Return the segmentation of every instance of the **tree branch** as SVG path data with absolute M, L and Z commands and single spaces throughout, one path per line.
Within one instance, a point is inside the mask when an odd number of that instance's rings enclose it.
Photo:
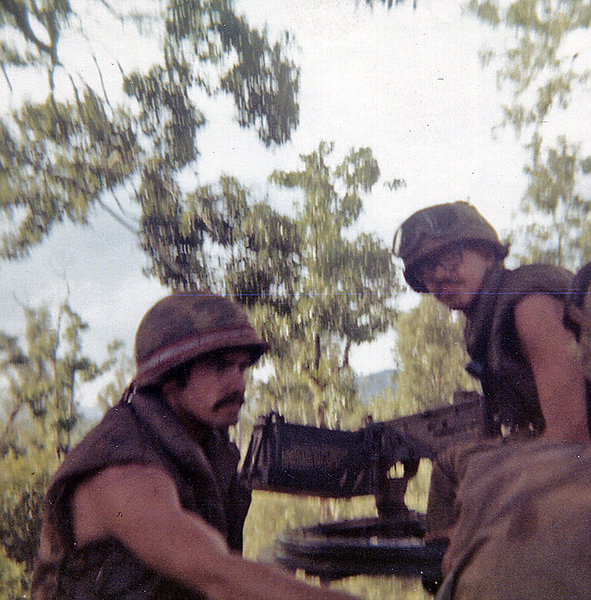
M 41 41 L 34 33 L 30 25 L 28 15 L 24 3 L 20 4 L 12 0 L 0 0 L 0 6 L 13 17 L 17 27 L 26 39 L 34 44 L 41 51 L 49 55 L 55 64 L 60 63 L 57 59 L 57 55 L 55 46 L 49 45 Z

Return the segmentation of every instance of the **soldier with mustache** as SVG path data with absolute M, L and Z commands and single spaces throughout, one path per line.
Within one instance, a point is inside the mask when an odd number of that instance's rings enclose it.
M 461 311 L 465 317 L 465 342 L 471 361 L 467 366 L 468 371 L 480 380 L 485 398 L 488 438 L 481 442 L 456 446 L 439 456 L 433 466 L 427 516 L 427 540 L 450 542 L 441 567 L 447 582 L 444 598 L 547 597 L 512 594 L 509 586 L 494 594 L 489 574 L 465 566 L 484 563 L 475 559 L 486 556 L 491 561 L 493 544 L 485 540 L 498 540 L 493 527 L 486 533 L 484 506 L 513 515 L 515 531 L 526 531 L 527 511 L 512 514 L 499 496 L 492 493 L 512 473 L 517 478 L 536 469 L 527 469 L 525 456 L 538 457 L 537 468 L 542 464 L 548 447 L 567 445 L 575 455 L 589 446 L 589 423 L 585 379 L 569 348 L 573 345 L 574 333 L 563 326 L 562 315 L 572 276 L 565 268 L 533 263 L 510 271 L 503 264 L 509 248 L 501 243 L 495 230 L 472 205 L 465 201 L 432 206 L 416 212 L 403 223 L 396 234 L 394 251 L 404 262 L 404 278 L 415 291 L 431 294 L 450 309 Z M 512 579 L 526 585 L 531 582 L 522 574 Z M 507 520 L 490 518 L 496 526 L 507 525 Z M 494 470 L 499 464 L 508 467 L 503 471 Z M 570 597 L 557 592 L 556 598 Z M 494 482 L 494 472 L 500 475 Z
M 33 581 L 32 600 L 44 600 L 344 600 L 354 598 L 348 594 L 308 585 L 278 568 L 241 558 L 243 526 L 251 496 L 237 474 L 239 451 L 228 437 L 228 427 L 237 423 L 245 392 L 245 374 L 270 347 L 257 334 L 242 309 L 227 298 L 209 293 L 173 293 L 151 308 L 138 326 L 135 343 L 136 375 L 121 400 L 66 458 L 52 480 L 47 494 L 41 544 Z

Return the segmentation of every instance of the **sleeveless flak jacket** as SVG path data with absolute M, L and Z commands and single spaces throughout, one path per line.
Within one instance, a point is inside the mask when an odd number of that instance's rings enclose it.
M 78 547 L 74 541 L 70 508 L 70 502 L 76 485 L 86 478 L 111 465 L 136 464 L 159 467 L 166 471 L 176 483 L 181 503 L 186 510 L 196 513 L 225 536 L 230 548 L 237 551 L 242 550 L 242 529 L 250 501 L 250 492 L 240 483 L 237 472 L 239 453 L 235 445 L 229 441 L 227 432 L 213 429 L 202 447 L 197 444 L 160 397 L 135 393 L 108 411 L 101 422 L 69 454 L 54 476 L 46 496 L 44 529 L 48 531 L 51 542 L 51 558 L 36 565 L 33 581 L 32 600 L 198 600 L 202 596 L 160 575 L 147 567 L 115 539 L 108 539 Z
M 536 433 L 544 429 L 544 423 L 532 370 L 528 360 L 521 348 L 515 324 L 514 307 L 526 295 L 543 294 L 564 300 L 568 291 L 572 275 L 568 270 L 549 265 L 535 264 L 521 267 L 512 271 L 499 267 L 490 272 L 486 277 L 475 305 L 468 311 L 465 332 L 466 347 L 472 361 L 467 368 L 470 373 L 480 379 L 488 408 L 488 413 L 498 426 L 502 424 L 517 429 L 531 429 Z
M 468 367 L 469 372 L 480 379 L 486 399 L 487 411 L 491 433 L 503 423 L 527 435 L 541 431 L 544 424 L 532 370 L 526 357 L 520 346 L 514 318 L 514 309 L 517 302 L 527 294 L 536 293 L 548 294 L 563 299 L 572 275 L 564 269 L 546 265 L 529 265 L 510 271 L 501 266 L 491 271 L 484 280 L 479 297 L 467 316 L 464 334 L 469 355 L 472 361 Z M 507 439 L 487 438 L 479 442 L 462 444 L 453 447 L 439 455 L 433 464 L 427 514 L 427 539 L 445 538 L 458 518 L 458 508 L 456 500 L 457 489 L 464 476 L 468 464 L 474 456 L 491 451 L 520 437 L 516 435 Z
M 521 456 L 525 465 L 528 449 L 543 448 L 530 437 L 544 430 L 544 423 L 532 369 L 526 356 L 521 348 L 515 323 L 514 310 L 517 303 L 528 294 L 545 294 L 564 301 L 573 275 L 564 269 L 548 265 L 534 264 L 510 271 L 500 265 L 486 276 L 477 300 L 466 316 L 465 338 L 468 352 L 472 361 L 467 367 L 469 372 L 480 379 L 486 401 L 490 433 L 496 433 L 503 424 L 515 433 L 507 437 L 488 438 L 475 443 L 461 444 L 442 453 L 433 464 L 427 514 L 427 540 L 447 538 L 451 532 L 451 541 L 444 558 L 443 575 L 450 575 L 437 598 L 456 598 L 454 591 L 465 570 L 488 543 L 489 537 L 479 535 L 483 514 L 478 513 L 478 501 L 483 507 L 498 501 L 487 486 L 488 479 L 493 475 L 492 465 L 502 465 L 513 456 Z M 482 488 L 488 490 L 489 498 L 475 498 L 476 481 L 482 482 Z M 500 486 L 497 480 L 497 490 L 500 495 L 513 487 Z M 475 517 L 466 515 L 472 501 L 475 507 Z M 513 476 L 519 478 L 519 468 Z M 486 597 L 495 598 L 503 596 L 491 595 Z

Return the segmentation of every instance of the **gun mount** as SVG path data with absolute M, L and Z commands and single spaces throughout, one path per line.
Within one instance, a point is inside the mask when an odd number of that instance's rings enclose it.
M 331 498 L 347 498 L 370 495 L 375 497 L 378 517 L 329 523 L 283 532 L 265 557 L 295 571 L 299 569 L 326 581 L 361 574 L 381 574 L 423 577 L 424 581 L 436 579 L 444 549 L 441 544 L 424 543 L 425 523 L 424 515 L 408 509 L 404 499 L 409 480 L 415 476 L 422 458 L 433 459 L 438 453 L 454 444 L 483 438 L 489 431 L 483 398 L 475 392 L 457 392 L 453 404 L 384 422 L 369 422 L 357 431 L 334 430 L 288 423 L 276 412 L 259 418 L 255 424 L 242 472 L 246 481 L 252 489 Z

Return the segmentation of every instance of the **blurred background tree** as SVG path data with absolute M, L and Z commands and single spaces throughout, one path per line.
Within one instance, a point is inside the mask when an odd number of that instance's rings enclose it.
M 311 401 L 315 424 L 336 427 L 351 410 L 356 397 L 349 357 L 351 346 L 374 340 L 376 336 L 389 328 L 395 313 L 391 303 L 398 290 L 389 249 L 373 235 L 354 233 L 354 227 L 362 209 L 362 195 L 368 193 L 378 180 L 381 171 L 369 148 L 352 149 L 346 157 L 331 166 L 333 145 L 323 141 L 313 153 L 300 156 L 304 168 L 292 172 L 275 171 L 270 178 L 273 183 L 286 188 L 301 191 L 303 200 L 296 200 L 295 231 L 299 241 L 298 254 L 297 286 L 289 297 L 290 309 L 283 318 L 269 319 L 265 310 L 261 319 L 257 310 L 252 311 L 263 330 L 277 345 L 271 361 L 277 365 L 276 376 L 271 378 L 265 392 L 281 401 L 293 376 L 298 388 L 307 387 L 307 391 L 298 390 L 299 419 L 305 416 L 305 401 Z
M 586 0 L 513 0 L 505 2 L 490 0 L 469 0 L 468 9 L 484 23 L 495 28 L 505 28 L 509 34 L 507 47 L 500 53 L 493 48 L 482 48 L 481 59 L 484 66 L 496 65 L 499 86 L 509 92 L 509 100 L 503 104 L 504 119 L 499 126 L 512 128 L 518 136 L 526 136 L 525 147 L 529 150 L 530 162 L 523 167 L 529 183 L 522 202 L 522 212 L 511 234 L 519 261 L 543 261 L 573 269 L 578 268 L 591 257 L 588 217 L 591 195 L 589 184 L 591 157 L 581 155 L 581 129 L 576 119 L 566 131 L 560 117 L 568 107 L 589 107 L 588 85 L 591 70 L 580 61 L 578 49 L 582 40 L 587 39 L 591 25 L 591 4 Z
M 453 402 L 453 393 L 459 390 L 480 390 L 479 385 L 476 380 L 466 373 L 464 366 L 469 362 L 463 335 L 463 315 L 452 312 L 435 300 L 432 296 L 423 295 L 418 306 L 400 316 L 397 322 L 397 337 L 395 346 L 398 368 L 397 386 L 391 405 L 398 415 L 415 413 Z
M 40 11 L 34 2 L 13 0 L 0 4 L 0 25 L 8 40 L 0 46 L 0 65 L 9 84 L 13 70 L 44 71 L 48 81 L 46 98 L 39 102 L 28 100 L 0 121 L 0 204 L 10 228 L 2 234 L 2 256 L 10 259 L 24 256 L 63 220 L 87 225 L 92 211 L 100 207 L 137 233 L 145 247 L 157 252 L 162 224 L 181 215 L 185 204 L 200 200 L 211 214 L 216 205 L 208 206 L 209 196 L 194 195 L 188 201 L 182 175 L 197 170 L 198 147 L 197 132 L 206 122 L 206 117 L 196 105 L 194 97 L 211 98 L 229 95 L 234 100 L 238 124 L 254 129 L 265 146 L 281 144 L 288 140 L 300 117 L 297 99 L 299 71 L 289 57 L 291 42 L 286 33 L 276 42 L 271 42 L 265 33 L 249 27 L 247 21 L 236 13 L 232 0 L 197 1 L 179 0 L 153 4 L 140 14 L 126 1 L 116 6 L 98 2 L 95 8 L 106 7 L 118 25 L 136 26 L 135 36 L 148 36 L 153 30 L 160 43 L 159 62 L 145 72 L 120 73 L 123 99 L 118 105 L 111 101 L 104 86 L 97 90 L 64 71 L 59 61 L 59 41 L 67 27 L 75 27 L 76 17 L 69 3 L 48 1 Z M 184 236 L 179 231 L 178 248 L 186 247 L 194 256 L 191 264 L 184 263 L 184 251 L 169 266 L 177 276 L 191 266 L 199 283 L 203 283 L 204 266 L 195 263 L 194 249 L 203 246 L 210 233 L 205 222 L 196 235 Z M 32 32 L 32 22 L 48 41 L 43 43 Z
M 4 416 L 0 421 L 0 455 L 2 462 L 0 473 L 0 563 L 5 563 L 2 577 L 10 578 L 15 587 L 7 581 L 4 590 L 11 590 L 15 595 L 20 585 L 26 591 L 36 555 L 42 517 L 42 503 L 49 479 L 69 449 L 89 425 L 78 404 L 77 394 L 81 383 L 92 381 L 109 371 L 113 364 L 112 357 L 100 365 L 85 356 L 81 347 L 81 337 L 87 326 L 65 301 L 53 318 L 48 308 L 24 309 L 26 324 L 24 346 L 13 336 L 0 333 L 0 374 L 2 378 L 1 406 Z

